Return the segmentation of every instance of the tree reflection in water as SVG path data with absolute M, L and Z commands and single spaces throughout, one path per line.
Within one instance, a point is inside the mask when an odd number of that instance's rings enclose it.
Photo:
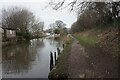
M 64 42 L 62 42 L 64 41 L 59 38 L 54 38 L 56 39 L 52 38 L 54 39 L 50 39 L 50 45 L 57 47 L 55 46 L 60 47 L 61 47 Z
M 47 78 L 50 70 L 49 71 L 50 67 L 49 69 L 50 63 L 50 51 L 55 52 L 56 52 L 58 47 L 61 49 L 62 49 L 62 47 L 63 41 L 58 39 L 59 40 L 51 39 L 44 38 L 42 39 L 36 39 L 30 40 L 30 43 L 20 43 L 16 45 L 9 46 L 2 49 L 3 51 L 2 50 L 3 56 L 3 66 L 2 64 L 3 68 L 2 67 L 3 76 L 1 77 L 6 78 Z
M 2 49 L 2 68 L 3 66 L 2 70 L 3 74 L 22 74 L 27 72 L 31 69 L 33 64 L 32 64 L 34 60 L 35 62 L 37 51 L 37 47 L 44 47 L 44 44 L 42 39 L 34 39 L 36 40 L 31 40 L 31 43 L 24 43 L 16 45 L 10 46 L 7 47 Z

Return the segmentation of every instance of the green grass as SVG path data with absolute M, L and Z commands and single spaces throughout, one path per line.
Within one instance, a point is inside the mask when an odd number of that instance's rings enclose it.
M 67 69 L 68 65 L 67 61 L 70 49 L 71 43 L 72 43 L 72 39 L 68 39 L 65 44 L 64 51 L 63 49 L 62 53 L 60 53 L 59 57 L 58 57 L 56 66 L 54 68 L 49 74 L 49 77 L 48 75 L 49 80 L 52 80 L 54 78 L 59 79 L 63 78 L 67 78 L 68 73 L 68 69 L 67 71 L 68 67 Z
M 96 38 L 93 36 L 85 36 L 78 34 L 74 34 L 74 37 L 82 44 L 87 45 L 94 46 L 96 42 Z

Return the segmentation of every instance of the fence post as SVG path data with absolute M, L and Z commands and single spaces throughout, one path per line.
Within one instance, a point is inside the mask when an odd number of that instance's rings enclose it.
M 64 49 L 64 45 L 63 43 L 63 47 Z

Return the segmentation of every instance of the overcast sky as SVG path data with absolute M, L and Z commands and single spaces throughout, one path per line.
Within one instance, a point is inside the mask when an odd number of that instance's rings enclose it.
M 70 27 L 72 23 L 76 21 L 76 16 L 75 12 L 70 12 L 68 8 L 63 10 L 56 11 L 52 9 L 52 8 L 48 6 L 49 7 L 45 8 L 50 0 L 0 0 L 0 8 L 14 7 L 15 6 L 20 7 L 24 7 L 28 9 L 35 14 L 36 17 L 40 19 L 40 21 L 44 21 L 45 23 L 46 28 L 48 28 L 48 25 L 51 23 L 53 23 L 57 20 L 61 20 L 66 24 L 68 25 L 66 27 L 70 28 L 68 27 Z

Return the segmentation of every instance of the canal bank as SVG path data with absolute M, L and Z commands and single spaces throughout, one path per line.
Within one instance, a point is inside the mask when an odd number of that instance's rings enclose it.
M 5 40 L 4 39 L 0 42 L 2 42 L 2 47 L 11 46 L 9 45 L 14 45 L 26 42 L 29 43 L 30 41 L 31 40 L 36 39 L 45 38 L 47 36 L 43 36 L 41 37 L 33 37 L 28 40 L 22 39 L 16 38 L 18 37 L 14 38 L 13 38 Z
M 67 61 L 69 54 L 68 52 L 70 51 L 72 41 L 73 41 L 71 37 L 69 35 L 66 39 L 66 41 L 64 45 L 64 49 L 63 50 L 58 57 L 57 62 L 56 64 L 50 72 L 48 76 L 49 80 L 52 80 L 54 78 L 58 79 L 61 78 L 59 79 L 63 78 L 67 78 L 68 76 L 68 70 L 67 66 L 68 68 L 68 63 L 67 62 L 69 61 Z
M 118 56 L 112 56 L 114 55 L 109 53 L 111 52 L 107 52 L 102 49 L 102 48 L 97 45 L 94 44 L 96 44 L 95 42 L 96 38 L 92 38 L 89 36 L 82 36 L 78 34 L 79 35 L 75 37 L 77 38 L 73 40 L 74 41 L 70 43 L 70 47 L 69 48 L 67 47 L 63 50 L 63 54 L 61 53 L 58 59 L 58 63 L 57 64 L 49 74 L 49 79 L 53 80 L 51 79 L 55 78 L 59 79 L 63 78 L 72 79 L 74 80 L 74 78 L 119 78 L 118 74 L 119 68 Z

